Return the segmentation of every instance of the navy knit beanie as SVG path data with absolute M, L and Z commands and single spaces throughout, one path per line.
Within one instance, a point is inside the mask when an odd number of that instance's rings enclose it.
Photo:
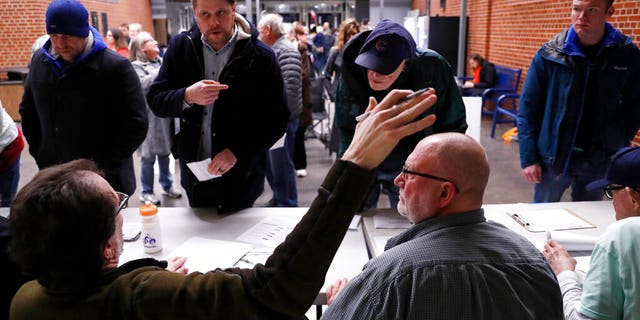
M 88 13 L 86 9 L 79 1 L 73 0 L 54 0 L 49 6 L 46 12 L 46 29 L 48 34 L 58 34 L 76 36 L 85 38 L 89 35 Z

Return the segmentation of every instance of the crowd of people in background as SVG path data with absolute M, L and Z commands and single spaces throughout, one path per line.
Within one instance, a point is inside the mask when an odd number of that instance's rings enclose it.
M 171 318 L 193 315 L 300 317 L 312 303 L 353 214 L 376 207 L 380 194 L 388 194 L 390 206 L 413 223 L 411 229 L 387 241 L 386 251 L 366 265 L 359 277 L 328 290 L 330 305 L 324 319 L 368 319 L 376 317 L 496 319 L 507 316 L 520 319 L 632 318 L 640 312 L 638 291 L 637 240 L 640 193 L 640 148 L 626 148 L 639 125 L 640 52 L 629 38 L 605 21 L 614 14 L 613 0 L 572 0 L 572 25 L 542 46 L 534 57 L 524 84 L 518 119 L 523 176 L 536 184 L 534 202 L 558 201 L 570 185 L 573 200 L 601 200 L 603 195 L 613 199 L 617 221 L 598 242 L 583 288 L 575 275 L 575 260 L 555 240 L 548 241 L 542 253 L 527 240 L 484 217 L 482 201 L 490 170 L 484 148 L 464 134 L 467 124 L 461 94 L 475 95 L 495 82 L 495 66 L 477 53 L 470 58 L 473 80 L 457 84 L 447 60 L 435 51 L 420 49 L 403 25 L 384 19 L 371 28 L 366 21 L 345 20 L 338 26 L 285 23 L 279 14 L 264 14 L 255 26 L 235 11 L 235 1 L 192 1 L 195 25 L 172 38 L 163 56 L 154 37 L 137 22 L 109 29 L 104 35 L 88 24 L 88 10 L 77 0 L 53 0 L 45 14 L 47 35 L 35 45 L 20 110 L 23 128 L 19 129 L 0 105 L 0 205 L 9 207 L 17 194 L 9 221 L 13 234 L 13 259 L 1 262 L 15 270 L 15 262 L 36 281 L 27 282 L 13 300 L 12 318 L 27 319 L 45 314 L 66 318 L 82 313 L 97 315 L 136 313 Z M 179 157 L 181 183 L 191 207 L 215 208 L 222 214 L 253 206 L 267 179 L 274 195 L 268 206 L 297 207 L 296 177 L 306 177 L 305 135 L 312 122 L 313 81 L 326 82 L 326 94 L 335 105 L 334 132 L 338 134 L 337 158 L 307 216 L 264 265 L 185 276 L 184 262 L 139 260 L 136 265 L 117 266 L 122 249 L 122 217 L 120 213 L 136 188 L 132 153 L 139 151 L 141 162 L 141 202 L 161 204 L 153 188 L 157 160 L 163 195 L 180 198 L 169 165 L 172 152 Z M 40 172 L 18 193 L 20 155 L 24 145 L 22 130 Z M 204 161 L 211 179 L 201 179 L 186 164 Z M 216 294 L 232 296 L 233 302 L 200 303 Z M 0 237 L 3 247 L 11 237 L 1 216 Z M 128 296 L 133 286 L 141 299 L 112 300 L 111 295 Z M 7 301 L 25 278 L 2 291 Z M 73 236 L 78 227 L 89 243 L 80 245 Z M 79 304 L 76 294 L 90 292 L 92 298 Z M 54 249 L 79 247 L 62 256 Z M 412 99 L 400 100 L 421 89 L 426 89 Z M 174 305 L 189 306 L 184 314 Z M 41 236 L 32 237 L 31 230 L 41 230 Z M 482 283 L 470 274 L 481 274 Z M 429 302 L 415 306 L 414 300 Z

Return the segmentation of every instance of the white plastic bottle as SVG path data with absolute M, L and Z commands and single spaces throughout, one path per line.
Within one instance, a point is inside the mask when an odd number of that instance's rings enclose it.
M 161 231 L 158 214 L 157 215 L 158 210 L 156 206 L 146 201 L 146 204 L 140 207 L 140 214 L 142 218 L 142 232 L 141 236 L 145 253 L 153 253 L 161 251 L 162 249 Z

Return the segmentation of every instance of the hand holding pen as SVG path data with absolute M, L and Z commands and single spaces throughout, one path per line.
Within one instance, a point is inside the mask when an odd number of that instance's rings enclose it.
M 386 158 L 401 139 L 434 124 L 436 116 L 432 114 L 416 120 L 422 114 L 438 100 L 433 89 L 429 89 L 404 103 L 397 103 L 402 98 L 406 98 L 410 90 L 393 90 L 380 102 L 370 96 L 367 111 L 371 115 L 358 123 L 351 143 L 343 155 L 342 160 L 349 161 L 367 170 L 375 168 Z
M 407 95 L 397 101 L 395 106 L 407 101 L 408 101 L 420 95 L 430 89 L 431 88 L 423 88 Z M 361 122 L 369 116 L 371 112 L 371 110 L 367 110 L 362 114 L 356 117 L 355 119 L 357 122 Z

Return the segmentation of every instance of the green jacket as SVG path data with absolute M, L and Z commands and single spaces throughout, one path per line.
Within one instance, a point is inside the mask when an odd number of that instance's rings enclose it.
M 323 285 L 325 275 L 356 211 L 360 206 L 373 181 L 373 174 L 345 161 L 336 161 L 318 191 L 318 195 L 305 216 L 264 265 L 260 264 L 251 269 L 235 268 L 211 271 L 204 274 L 196 272 L 186 275 L 166 271 L 161 263 L 152 259 L 135 260 L 120 267 L 103 273 L 98 285 L 88 292 L 77 292 L 46 289 L 36 281 L 27 282 L 18 292 L 12 302 L 11 316 L 12 320 L 33 319 L 189 319 L 300 319 L 309 308 Z
M 366 31 L 358 34 L 351 39 L 344 49 L 342 71 L 342 79 L 339 85 L 336 101 L 336 123 L 340 131 L 340 155 L 344 152 L 350 143 L 357 123 L 354 118 L 363 113 L 368 104 L 368 99 L 371 95 L 379 101 L 393 89 L 409 89 L 414 91 L 427 87 L 434 88 L 438 98 L 436 104 L 424 112 L 419 119 L 434 113 L 437 119 L 434 125 L 401 140 L 389 157 L 379 167 L 388 169 L 401 167 L 407 157 L 422 138 L 434 133 L 449 132 L 456 132 L 465 133 L 467 128 L 465 107 L 457 87 L 450 65 L 441 55 L 434 51 L 426 49 L 416 49 L 415 57 L 408 62 L 407 68 L 387 91 L 373 91 L 369 87 L 365 69 L 354 62 L 365 42 L 372 32 Z M 415 48 L 413 40 L 409 37 L 410 47 Z

